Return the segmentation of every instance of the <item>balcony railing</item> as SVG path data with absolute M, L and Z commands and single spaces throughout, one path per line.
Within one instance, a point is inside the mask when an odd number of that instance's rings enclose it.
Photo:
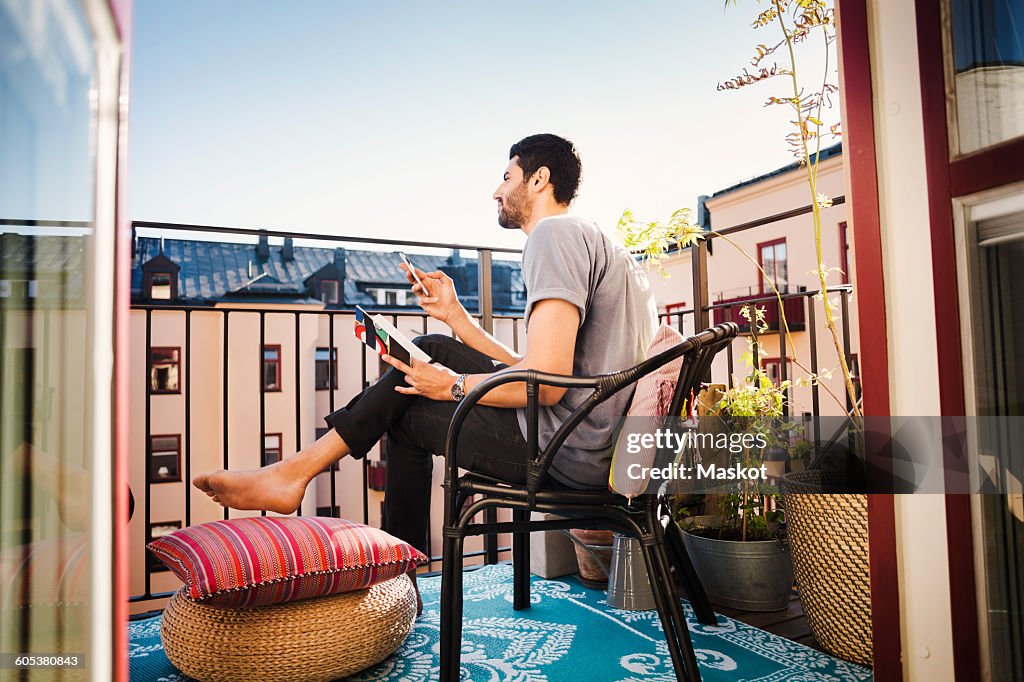
M 726 297 L 720 296 L 713 307 L 713 319 L 715 325 L 727 322 L 733 322 L 740 326 L 740 333 L 749 333 L 751 324 L 749 320 L 743 316 L 742 311 L 745 306 L 760 308 L 764 310 L 764 321 L 769 332 L 780 330 L 781 320 L 778 300 L 772 292 L 751 293 L 743 295 Z M 801 292 L 789 293 L 787 287 L 780 287 L 780 293 L 783 303 L 782 307 L 786 322 L 791 332 L 805 330 L 804 297 Z
M 349 399 L 354 391 L 369 385 L 383 368 L 373 366 L 374 353 L 351 338 L 355 308 L 343 304 L 329 307 L 301 305 L 217 304 L 178 301 L 135 302 L 131 309 L 144 318 L 146 371 L 134 373 L 130 381 L 146 381 L 145 403 L 141 406 L 145 439 L 145 487 L 140 500 L 148 540 L 163 519 L 153 517 L 154 489 L 162 483 L 153 479 L 154 398 L 162 393 L 151 389 L 153 348 L 167 345 L 167 338 L 181 339 L 179 386 L 184 407 L 181 422 L 180 456 L 182 471 L 172 481 L 184 483 L 183 498 L 178 504 L 183 513 L 182 526 L 192 525 L 194 514 L 191 485 L 196 448 L 220 450 L 219 466 L 226 468 L 252 468 L 230 458 L 237 437 L 256 434 L 261 444 L 267 431 L 269 391 L 263 378 L 264 354 L 253 350 L 267 347 L 269 325 L 279 331 L 273 343 L 281 344 L 280 331 L 285 323 L 291 330 L 292 356 L 279 358 L 279 380 L 294 382 L 290 412 L 294 425 L 294 452 L 311 444 L 308 412 L 327 394 L 323 409 L 330 413 Z M 477 251 L 478 293 L 469 297 L 477 309 L 470 312 L 488 332 L 500 326 L 518 352 L 522 314 L 494 313 L 491 281 L 492 253 L 518 251 L 453 244 L 335 237 L 288 232 L 272 232 L 147 223 L 134 223 L 139 228 L 161 227 L 162 231 L 209 232 L 223 234 L 392 245 L 404 249 L 453 249 Z M 329 386 L 313 392 L 311 378 L 303 375 L 315 366 L 296 350 L 314 345 L 338 350 L 325 354 L 328 377 L 337 377 L 338 365 L 349 364 L 358 353 L 358 386 L 328 378 Z M 361 521 L 370 523 L 370 490 L 382 491 L 386 474 L 386 453 L 379 459 L 364 458 L 361 462 Z M 378 305 L 373 308 L 404 330 L 423 334 L 431 332 L 430 318 L 416 306 L 389 309 Z M 215 416 L 218 424 L 214 434 L 196 428 L 196 419 L 201 416 L 209 432 L 211 414 L 200 414 L 195 405 L 197 391 L 211 392 L 210 382 L 218 382 L 220 394 Z M 329 495 L 317 501 L 317 512 L 338 515 L 338 466 L 320 475 L 328 477 Z M 172 592 L 153 591 L 153 573 L 161 568 L 146 560 L 144 591 L 131 597 L 131 602 L 146 602 L 170 596 Z M 495 563 L 511 548 L 499 545 L 496 536 L 485 536 L 482 550 L 466 553 L 466 557 L 482 557 L 486 563 Z M 235 384 L 244 381 L 258 391 L 258 407 L 244 426 L 238 424 L 236 413 L 253 398 Z M 238 364 L 231 360 L 247 349 L 254 359 L 251 369 L 238 376 Z M 219 370 L 219 376 L 195 371 L 198 365 Z M 280 401 L 273 416 L 281 428 Z M 219 338 L 215 348 L 208 343 L 211 333 Z M 431 552 L 428 544 L 431 565 L 441 560 Z M 230 518 L 231 512 L 224 508 L 222 518 Z M 209 442 L 210 435 L 219 436 L 219 442 Z M 167 505 L 167 497 L 161 490 L 160 500 Z M 495 510 L 487 515 L 496 522 Z M 163 339 L 154 341 L 155 332 Z
M 268 323 L 278 329 L 286 323 L 295 349 L 323 344 L 339 353 L 327 353 L 328 377 L 334 377 L 338 365 L 357 366 L 358 386 L 328 380 L 327 401 L 322 400 L 322 391 L 313 392 L 312 358 L 302 358 L 295 352 L 280 361 L 281 377 L 290 377 L 295 387 L 292 403 L 284 411 L 294 423 L 294 448 L 296 452 L 312 443 L 309 425 L 303 419 L 322 402 L 322 410 L 332 411 L 349 399 L 354 391 L 369 385 L 378 376 L 372 362 L 375 355 L 356 342 L 344 345 L 335 342 L 350 335 L 354 311 L 343 304 L 329 308 L 273 305 L 194 305 L 177 302 L 138 302 L 131 307 L 144 320 L 146 372 L 132 376 L 131 382 L 146 380 L 143 432 L 145 436 L 145 485 L 139 510 L 144 516 L 147 540 L 162 519 L 153 519 L 154 482 L 150 474 L 153 464 L 152 435 L 154 394 L 150 389 L 152 348 L 165 342 L 154 343 L 154 329 L 164 336 L 177 333 L 183 349 L 180 371 L 183 404 L 181 451 L 183 494 L 183 526 L 193 523 L 191 477 L 198 472 L 193 466 L 194 447 L 220 452 L 218 466 L 239 468 L 239 463 L 230 459 L 234 440 L 246 428 L 262 440 L 267 428 L 268 392 L 263 379 L 263 355 L 252 350 L 266 346 Z M 471 250 L 477 252 L 479 307 L 474 313 L 483 328 L 493 332 L 498 326 L 510 338 L 513 349 L 519 351 L 522 315 L 494 313 L 491 282 L 492 252 L 513 250 L 461 245 L 335 237 L 288 232 L 270 232 L 135 222 L 135 227 L 177 231 L 290 238 L 390 245 L 410 250 L 434 248 Z M 693 269 L 697 306 L 660 316 L 686 335 L 732 317 L 742 304 L 778 305 L 773 296 L 761 296 L 711 303 L 707 288 L 705 243 L 694 247 Z M 801 291 L 783 296 L 791 332 L 804 327 L 809 333 L 809 370 L 818 373 L 815 291 Z M 382 489 L 387 462 L 368 458 L 361 460 L 361 521 L 370 523 L 370 492 Z M 210 442 L 208 434 L 197 432 L 196 379 L 204 386 L 219 383 L 218 403 L 201 416 L 206 427 L 217 421 L 217 442 Z M 241 393 L 231 385 L 241 379 L 258 385 L 258 408 L 244 424 L 232 423 Z M 417 308 L 383 310 L 400 329 L 411 327 L 425 334 L 432 330 L 429 317 Z M 737 363 L 736 348 L 745 349 L 745 342 L 740 338 L 723 353 L 724 363 L 717 363 L 708 379 L 732 386 Z M 830 287 L 828 294 L 839 299 L 839 317 L 848 361 L 851 355 L 849 305 L 851 286 Z M 318 497 L 317 512 L 338 515 L 338 468 L 325 472 L 330 492 Z M 499 545 L 497 536 L 484 536 L 482 550 L 466 553 L 494 564 L 511 548 Z M 130 599 L 134 602 L 149 602 L 172 594 L 152 590 L 152 567 L 147 560 L 144 590 Z M 819 386 L 810 386 L 815 439 L 819 433 L 820 406 Z M 787 357 L 787 338 L 776 322 L 767 335 L 777 337 L 780 358 Z M 231 359 L 246 350 L 253 355 L 251 368 L 241 369 Z M 198 328 L 217 337 L 217 344 L 199 342 Z M 282 408 L 278 400 L 273 416 L 280 423 Z M 781 380 L 788 378 L 787 362 L 781 362 Z M 431 562 L 440 562 L 440 556 L 431 556 Z M 492 509 L 488 521 L 496 520 Z

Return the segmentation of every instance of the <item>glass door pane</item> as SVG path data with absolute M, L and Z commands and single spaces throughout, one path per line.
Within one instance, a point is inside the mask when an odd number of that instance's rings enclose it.
M 977 265 L 972 284 L 975 328 L 976 409 L 979 416 L 988 418 L 978 447 L 988 462 L 981 488 L 1000 492 L 978 495 L 976 528 L 980 529 L 980 542 L 976 542 L 982 569 L 979 581 L 983 642 L 992 680 L 1024 680 L 1024 512 L 1022 508 L 1020 444 L 1014 442 L 1008 418 L 1024 416 L 1024 361 L 1018 352 L 1024 345 L 1024 213 L 1015 213 L 977 224 Z
M 0 614 L 0 652 L 83 654 L 87 652 L 90 596 L 89 550 L 91 467 L 90 316 L 89 265 L 93 239 L 95 176 L 95 119 L 96 49 L 90 27 L 77 1 L 36 2 L 15 0 L 0 3 L 0 240 L 0 568 L 0 585 L 5 586 Z M 14 671 L 11 679 L 36 679 Z

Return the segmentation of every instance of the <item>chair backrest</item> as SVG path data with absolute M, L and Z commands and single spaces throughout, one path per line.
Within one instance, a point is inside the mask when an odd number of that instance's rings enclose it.
M 679 415 L 686 400 L 697 392 L 700 383 L 709 375 L 712 362 L 716 354 L 734 339 L 739 329 L 735 323 L 728 322 L 708 329 L 686 339 L 672 348 L 645 360 L 636 366 L 611 374 L 592 378 L 595 391 L 577 407 L 552 435 L 548 444 L 543 450 L 537 449 L 537 457 L 528 464 L 527 487 L 531 490 L 539 490 L 555 454 L 570 433 L 600 404 L 616 393 L 636 383 L 639 379 L 680 356 L 684 358 L 672 397 L 669 414 Z M 527 441 L 531 451 L 536 445 L 537 434 L 529 429 L 536 426 L 536 402 L 531 400 L 527 413 Z
M 685 405 L 692 408 L 692 401 L 699 392 L 701 383 L 706 382 L 710 377 L 711 365 L 716 355 L 720 351 L 734 339 L 738 330 L 738 326 L 735 332 L 725 335 L 709 344 L 703 344 L 690 353 L 690 357 L 685 358 L 679 373 L 668 413 L 670 415 L 680 415 Z

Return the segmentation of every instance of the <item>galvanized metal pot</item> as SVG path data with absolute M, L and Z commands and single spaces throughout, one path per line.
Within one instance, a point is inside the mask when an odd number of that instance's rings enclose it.
M 785 609 L 789 603 L 794 580 L 793 568 L 789 551 L 777 540 L 753 541 L 742 542 L 707 538 L 684 532 L 684 543 L 711 602 L 716 604 L 749 611 L 776 611 Z

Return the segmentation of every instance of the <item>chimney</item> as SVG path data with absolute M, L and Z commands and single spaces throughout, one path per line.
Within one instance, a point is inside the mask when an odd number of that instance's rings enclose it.
M 256 257 L 264 260 L 269 258 L 270 253 L 268 237 L 265 233 L 259 235 L 259 241 L 256 247 Z
M 698 197 L 697 216 L 697 225 L 706 231 L 711 229 L 711 215 L 705 203 L 711 198 L 706 195 L 701 195 Z
M 335 267 L 338 272 L 339 284 L 339 303 L 344 304 L 345 298 L 345 283 L 347 276 L 347 253 L 346 249 L 342 247 L 337 247 L 334 252 L 334 263 Z
M 285 237 L 282 249 L 282 262 L 289 262 L 294 260 L 294 250 L 293 239 L 290 237 Z

